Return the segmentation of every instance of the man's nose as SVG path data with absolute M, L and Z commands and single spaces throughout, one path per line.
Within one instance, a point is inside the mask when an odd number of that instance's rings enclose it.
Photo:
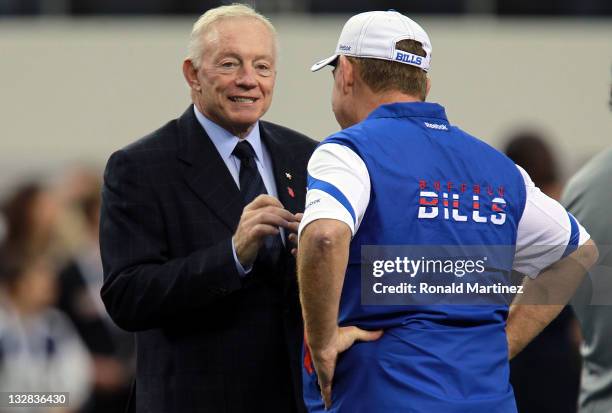
M 257 77 L 256 79 L 257 74 L 255 70 L 252 66 L 248 65 L 243 65 L 239 71 L 238 75 L 236 79 L 236 84 L 243 87 L 248 88 L 253 88 L 257 86 Z

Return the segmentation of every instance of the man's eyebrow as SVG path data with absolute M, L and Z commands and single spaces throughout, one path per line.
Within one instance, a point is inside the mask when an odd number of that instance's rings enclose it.
M 229 58 L 234 58 L 241 61 L 245 59 L 242 58 L 244 57 L 239 54 L 235 52 L 225 52 L 227 53 L 222 53 L 217 57 L 216 61 L 221 60 L 221 59 L 231 57 Z M 273 61 L 275 60 L 273 55 L 261 54 L 263 55 L 256 55 L 253 59 L 253 61 L 264 60 Z
M 259 56 L 255 56 L 253 60 L 268 60 L 272 61 L 274 60 L 274 56 L 270 55 L 257 55 Z
M 232 52 L 226 52 L 228 53 L 223 53 L 219 54 L 216 60 L 220 60 L 224 58 L 228 58 L 229 57 L 234 58 L 238 60 L 242 60 L 240 56 L 236 53 Z

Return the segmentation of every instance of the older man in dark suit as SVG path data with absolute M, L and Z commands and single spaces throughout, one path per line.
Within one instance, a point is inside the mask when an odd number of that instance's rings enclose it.
M 111 316 L 120 327 L 137 333 L 137 375 L 132 410 L 144 413 L 247 412 L 302 412 L 300 349 L 303 329 L 299 309 L 294 260 L 290 252 L 304 205 L 307 161 L 316 142 L 281 126 L 259 120 L 271 103 L 276 73 L 276 34 L 270 22 L 245 5 L 230 5 L 207 11 L 195 24 L 183 70 L 194 104 L 179 118 L 112 155 L 105 171 L 101 220 L 101 245 L 105 277 L 101 295 Z

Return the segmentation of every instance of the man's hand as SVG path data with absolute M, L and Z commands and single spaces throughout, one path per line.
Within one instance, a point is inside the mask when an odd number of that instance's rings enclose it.
M 506 330 L 509 360 L 514 357 L 528 345 L 560 312 L 570 299 L 580 284 L 587 270 L 598 261 L 598 250 L 593 240 L 589 240 L 570 255 L 554 263 L 539 274 L 537 278 L 533 279 L 525 277 L 523 284 L 523 293 L 516 295 L 510 307 L 506 325 Z
M 236 231 L 233 237 L 233 241 L 238 259 L 243 267 L 250 267 L 256 259 L 259 250 L 266 236 L 275 235 L 280 233 L 279 227 L 285 228 L 291 232 L 296 232 L 299 224 L 299 219 L 293 214 L 285 209 L 279 200 L 269 195 L 260 195 L 251 202 L 245 206 Z
M 357 341 L 374 341 L 380 338 L 383 334 L 383 330 L 373 331 L 367 331 L 354 326 L 348 327 L 339 327 L 331 342 L 326 348 L 320 349 L 311 349 L 311 353 L 314 366 L 317 373 L 318 380 L 321 393 L 326 409 L 329 409 L 332 403 L 332 383 L 338 355 L 348 349 Z

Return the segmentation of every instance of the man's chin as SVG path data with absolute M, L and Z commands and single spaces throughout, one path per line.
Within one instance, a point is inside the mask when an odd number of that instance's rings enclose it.
M 227 119 L 226 128 L 227 130 L 243 139 L 251 130 L 253 126 L 259 119 L 260 117 L 250 116 L 248 117 L 234 117 Z
M 235 114 L 228 119 L 231 124 L 237 126 L 243 127 L 249 127 L 256 123 L 264 114 L 260 112 L 255 113 L 243 114 Z

